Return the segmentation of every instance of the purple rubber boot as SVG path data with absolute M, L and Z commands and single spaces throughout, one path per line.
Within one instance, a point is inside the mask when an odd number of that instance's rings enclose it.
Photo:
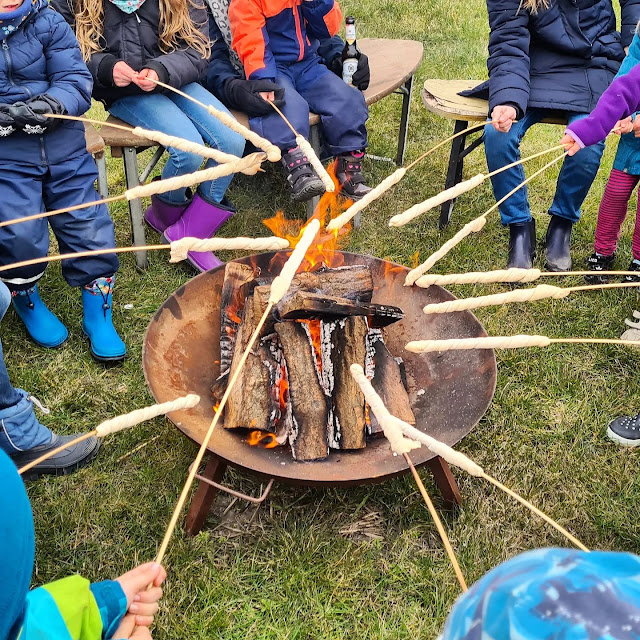
M 197 193 L 191 202 L 177 222 L 167 228 L 162 236 L 169 242 L 177 241 L 185 237 L 194 237 L 202 239 L 211 238 L 224 222 L 234 214 L 235 210 L 229 201 L 225 198 L 221 204 L 213 204 L 206 201 Z M 204 272 L 225 264 L 211 252 L 188 252 L 187 259 L 197 270 Z
M 146 210 L 144 216 L 145 221 L 158 233 L 163 233 L 166 228 L 176 223 L 189 204 L 189 202 L 179 205 L 174 205 L 166 203 L 159 199 L 157 195 L 151 195 L 151 205 Z

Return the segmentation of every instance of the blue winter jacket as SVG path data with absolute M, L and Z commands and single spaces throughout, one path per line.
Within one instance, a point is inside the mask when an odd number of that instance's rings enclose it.
M 35 0 L 27 17 L 19 26 L 1 41 L 2 54 L 0 58 L 0 104 L 12 104 L 45 93 L 62 103 L 69 115 L 80 116 L 89 109 L 91 101 L 92 78 L 82 58 L 75 36 L 63 17 L 48 7 L 46 0 Z M 24 134 L 20 130 L 0 140 L 0 162 L 5 161 L 33 164 L 62 162 L 86 148 L 83 123 L 67 121 L 52 131 L 41 136 Z
M 621 136 L 614 162 L 613 168 L 634 175 L 640 175 L 640 138 L 636 138 L 633 132 Z M 640 62 L 640 36 L 636 33 L 630 46 L 628 54 L 625 58 L 616 77 L 625 75 Z
M 490 113 L 496 105 L 512 104 L 520 116 L 529 108 L 541 108 L 583 113 L 590 112 L 613 79 L 624 57 L 624 48 L 630 45 L 637 24 L 640 19 L 640 0 L 621 0 L 621 32 L 616 31 L 616 20 L 612 0 L 550 0 L 548 9 L 541 8 L 535 15 L 521 7 L 521 0 L 487 0 L 490 27 L 488 69 L 489 74 L 488 93 Z M 486 83 L 469 94 L 481 95 L 486 92 Z

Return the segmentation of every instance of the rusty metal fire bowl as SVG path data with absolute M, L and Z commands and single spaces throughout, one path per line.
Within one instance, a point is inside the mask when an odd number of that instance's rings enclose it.
M 495 390 L 497 374 L 495 356 L 492 350 L 451 351 L 443 353 L 413 354 L 403 349 L 409 340 L 487 336 L 482 326 L 471 312 L 425 315 L 422 310 L 425 305 L 455 299 L 452 294 L 437 285 L 426 289 L 404 286 L 407 268 L 369 256 L 337 252 L 347 265 L 364 264 L 370 268 L 374 284 L 373 302 L 400 307 L 405 313 L 404 319 L 383 329 L 385 341 L 391 353 L 404 359 L 411 402 L 416 419 L 416 427 L 449 445 L 454 445 L 470 432 L 487 410 Z M 224 266 L 192 279 L 172 294 L 154 315 L 146 332 L 143 351 L 143 368 L 148 385 L 157 402 L 164 402 L 189 393 L 198 393 L 202 401 L 193 409 L 172 413 L 170 418 L 187 437 L 200 444 L 213 418 L 213 403 L 209 388 L 219 373 L 220 345 L 220 299 L 224 276 Z M 265 477 L 291 484 L 318 485 L 354 485 L 378 482 L 408 470 L 404 457 L 393 455 L 385 438 L 371 439 L 366 448 L 352 452 L 335 451 L 324 461 L 298 463 L 294 461 L 288 446 L 271 449 L 249 446 L 242 437 L 219 426 L 210 440 L 209 450 L 231 465 Z M 259 267 L 263 273 L 269 273 L 272 262 L 281 264 L 285 261 L 274 261 L 274 252 L 239 259 L 243 263 Z M 415 465 L 423 464 L 435 455 L 423 446 L 410 454 Z

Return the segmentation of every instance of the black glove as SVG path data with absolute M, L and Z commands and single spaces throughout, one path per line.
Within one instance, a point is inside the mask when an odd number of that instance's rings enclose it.
M 15 121 L 9 114 L 10 105 L 4 104 L 0 104 L 0 138 L 8 136 L 12 134 L 16 129 Z
M 45 94 L 34 97 L 25 102 L 17 102 L 12 105 L 9 110 L 9 115 L 13 117 L 17 126 L 22 129 L 24 133 L 39 135 L 49 132 L 56 128 L 60 124 L 60 120 L 46 117 L 44 114 L 55 114 L 64 115 L 66 112 L 64 105 L 57 100 Z
M 274 112 L 272 108 L 258 93 L 274 91 L 274 104 L 280 108 L 285 105 L 284 94 L 284 89 L 269 80 L 245 80 L 237 78 L 229 78 L 224 85 L 224 90 L 227 107 L 243 112 L 252 117 L 267 115 Z
M 370 71 L 368 58 L 365 54 L 361 53 L 361 56 L 358 60 L 358 66 L 356 71 L 353 75 L 352 80 L 352 85 L 361 91 L 367 90 L 370 82 Z M 343 74 L 343 64 L 341 59 L 341 55 L 337 55 L 328 65 L 328 68 L 337 75 L 342 78 Z

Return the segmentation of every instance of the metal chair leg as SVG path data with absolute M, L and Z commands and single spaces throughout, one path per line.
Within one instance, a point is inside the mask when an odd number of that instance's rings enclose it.
M 462 175 L 463 163 L 463 153 L 466 136 L 459 136 L 452 141 L 448 168 L 445 185 L 445 189 L 452 187 L 459 182 Z M 455 199 L 442 203 L 439 225 L 441 229 L 448 225 L 454 207 Z M 454 134 L 459 133 L 468 127 L 468 122 L 460 120 L 456 120 L 454 130 Z
M 146 243 L 142 203 L 140 199 L 129 200 L 129 206 L 132 234 L 132 239 L 134 246 L 144 246 Z M 138 168 L 136 149 L 133 147 L 123 147 L 123 154 L 125 178 L 128 189 L 133 188 L 139 185 Z M 135 254 L 138 268 L 145 269 L 148 267 L 147 251 L 139 251 Z
M 404 85 L 401 90 L 403 97 L 398 143 L 398 148 L 396 158 L 396 166 L 403 166 L 408 133 L 409 121 L 412 95 L 414 80 L 414 76 L 411 76 Z
M 99 196 L 104 199 L 108 197 L 108 183 L 106 161 L 106 153 L 103 151 L 94 155 L 94 159 L 98 170 L 98 179 L 97 183 Z

